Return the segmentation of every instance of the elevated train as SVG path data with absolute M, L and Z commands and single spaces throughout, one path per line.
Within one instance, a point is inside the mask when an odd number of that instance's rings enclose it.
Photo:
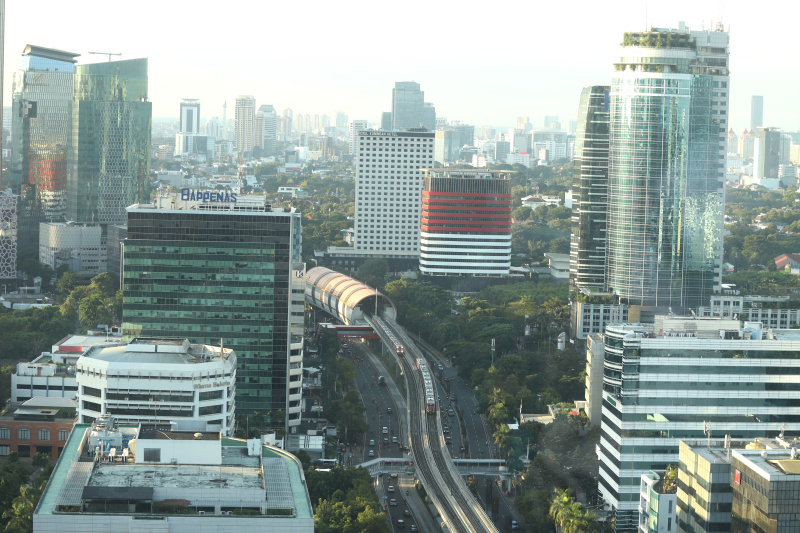
M 378 332 L 380 335 L 382 333 L 385 337 L 389 338 L 393 345 L 394 345 L 395 353 L 398 357 L 404 355 L 405 351 L 404 346 L 402 345 L 380 317 L 376 316 L 373 316 L 373 321 Z
M 416 359 L 416 365 L 422 376 L 424 385 L 426 412 L 429 414 L 435 414 L 436 410 L 436 405 L 435 392 L 432 375 L 428 369 L 427 365 L 423 359 Z

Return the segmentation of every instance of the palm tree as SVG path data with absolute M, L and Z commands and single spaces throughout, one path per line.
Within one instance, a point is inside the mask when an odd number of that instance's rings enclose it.
M 3 514 L 3 518 L 9 519 L 4 531 L 8 532 L 27 531 L 32 531 L 32 518 L 34 510 L 39 500 L 46 481 L 44 481 L 38 486 L 27 485 L 20 488 L 20 494 L 13 500 L 11 508 L 7 509 Z
M 565 531 L 564 527 L 566 522 L 570 518 L 572 506 L 574 502 L 571 489 L 554 489 L 555 496 L 551 503 L 548 515 L 556 524 L 558 532 Z

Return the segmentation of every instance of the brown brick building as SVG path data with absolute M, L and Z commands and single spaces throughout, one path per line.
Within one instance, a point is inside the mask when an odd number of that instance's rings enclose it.
M 75 419 L 76 405 L 74 401 L 64 398 L 34 398 L 21 404 L 12 404 L 0 418 L 0 458 L 6 457 L 12 452 L 17 452 L 22 457 L 31 457 L 37 453 L 45 453 L 54 459 L 58 458 L 73 426 Z

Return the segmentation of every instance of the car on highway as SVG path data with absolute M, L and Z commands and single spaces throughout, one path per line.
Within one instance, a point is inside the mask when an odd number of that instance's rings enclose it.
M 370 439 L 369 444 L 371 446 L 375 446 L 375 442 L 374 439 Z
M 403 528 L 405 527 L 405 523 L 404 520 L 400 519 L 398 520 L 397 521 L 397 527 L 399 528 Z
M 452 417 L 453 416 L 455 416 L 455 412 L 451 407 L 448 411 L 448 415 Z
M 393 410 L 392 411 L 392 407 L 387 407 L 387 412 L 388 414 L 392 414 Z
M 391 478 L 399 478 L 398 473 L 392 473 L 388 476 Z
M 388 434 L 389 433 L 388 428 L 389 427 L 384 426 L 382 429 L 382 433 L 384 434 Z
M 393 444 L 394 443 L 398 443 L 398 438 L 394 436 L 393 436 L 391 440 Z
M 519 525 L 516 520 L 512 520 L 511 523 L 511 528 L 512 530 L 516 530 L 520 529 L 519 526 Z
M 395 492 L 395 488 L 394 485 L 389 485 L 387 489 L 388 492 Z
M 443 366 L 442 364 L 438 364 L 437 367 L 438 370 L 441 371 L 443 370 Z
M 392 506 L 396 506 L 397 504 L 396 499 L 393 498 L 389 500 L 389 505 Z
M 412 532 L 418 532 L 418 529 L 416 525 L 414 524 L 413 523 L 410 527 Z
M 456 400 L 456 397 L 455 393 L 451 393 L 450 398 L 450 400 Z
M 404 511 L 405 516 L 411 516 L 411 514 L 410 510 L 406 508 Z
M 375 455 L 375 454 L 374 450 L 369 450 L 369 457 L 374 457 Z

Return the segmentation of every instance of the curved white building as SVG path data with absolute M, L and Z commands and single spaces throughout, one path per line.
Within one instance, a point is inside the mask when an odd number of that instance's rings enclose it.
M 185 339 L 163 338 L 135 338 L 128 344 L 93 347 L 77 360 L 76 375 L 78 387 L 78 422 L 86 424 L 105 414 L 111 414 L 122 424 L 150 422 L 174 423 L 178 430 L 218 430 L 224 435 L 234 435 L 236 357 L 232 350 L 208 345 L 191 344 Z

